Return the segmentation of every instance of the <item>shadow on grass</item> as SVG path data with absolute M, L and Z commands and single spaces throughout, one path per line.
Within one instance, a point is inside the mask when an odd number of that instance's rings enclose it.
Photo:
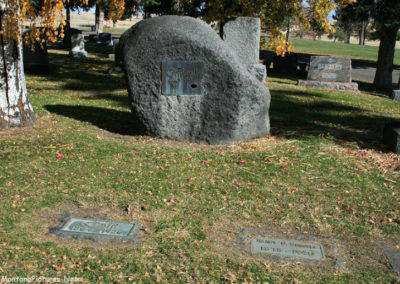
M 390 123 L 399 121 L 391 117 L 376 115 L 369 113 L 364 113 L 362 109 L 355 107 L 344 105 L 330 101 L 324 101 L 320 99 L 321 95 L 313 92 L 312 97 L 318 97 L 318 100 L 309 100 L 305 101 L 299 100 L 299 97 L 308 96 L 309 98 L 311 94 L 304 92 L 289 92 L 282 90 L 275 90 L 271 91 L 273 95 L 270 112 L 272 135 L 288 138 L 302 139 L 302 137 L 311 136 L 319 136 L 328 135 L 334 138 L 338 144 L 344 144 L 350 142 L 354 142 L 362 148 L 371 148 L 381 150 L 385 149 L 381 142 L 384 125 Z
M 124 77 L 121 73 L 117 75 L 113 74 L 111 75 L 107 72 L 112 63 L 108 60 L 104 60 L 96 58 L 73 58 L 63 54 L 58 54 L 52 53 L 50 57 L 51 63 L 57 66 L 57 72 L 55 72 L 45 75 L 46 79 L 55 82 L 62 82 L 62 88 L 66 90 L 83 91 L 91 91 L 100 90 L 104 92 L 106 90 L 113 91 L 126 89 L 126 82 Z
M 123 135 L 129 135 L 133 136 L 138 135 L 142 135 L 143 133 L 142 129 L 138 123 L 135 123 L 132 115 L 130 111 L 122 111 L 102 108 L 89 106 L 63 105 L 45 105 L 44 108 L 53 113 L 67 117 L 69 117 L 82 122 L 88 122 L 110 132 Z

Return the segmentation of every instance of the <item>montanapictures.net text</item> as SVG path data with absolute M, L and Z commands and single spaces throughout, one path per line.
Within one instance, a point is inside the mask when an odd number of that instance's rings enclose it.
M 73 277 L 68 277 L 64 276 L 64 278 L 54 277 L 35 276 L 27 277 L 15 277 L 1 276 L 0 281 L 0 283 L 30 283 L 34 282 L 47 283 L 62 283 L 66 282 L 70 283 L 73 282 L 84 282 L 83 278 Z

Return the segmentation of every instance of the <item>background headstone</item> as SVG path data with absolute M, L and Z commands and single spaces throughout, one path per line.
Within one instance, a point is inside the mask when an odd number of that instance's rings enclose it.
M 108 46 L 113 46 L 112 35 L 109 33 L 100 33 L 98 36 L 97 40 L 97 44 L 107 45 Z
M 310 65 L 307 78 L 307 81 L 299 80 L 298 85 L 302 86 L 344 90 L 358 90 L 358 85 L 351 82 L 351 60 L 347 58 L 331 56 L 311 56 Z
M 223 28 L 223 39 L 229 47 L 234 53 L 238 61 L 244 65 L 245 65 L 249 72 L 256 77 L 259 81 L 264 82 L 266 78 L 266 69 L 265 65 L 259 63 L 259 51 L 260 39 L 261 23 L 259 18 L 239 17 L 226 23 Z
M 252 75 L 223 40 L 206 24 L 200 20 L 188 17 L 170 16 L 163 16 L 144 20 L 136 24 L 121 36 L 116 52 L 116 60 L 123 64 L 126 75 L 131 108 L 134 122 L 139 129 L 152 136 L 214 144 L 235 142 L 269 135 L 269 113 L 270 95 L 268 89 Z M 179 61 L 182 65 L 167 70 L 164 79 L 169 78 L 168 84 L 181 90 L 173 95 L 163 93 L 163 66 Z M 187 93 L 181 84 L 189 84 L 184 82 L 192 82 L 189 86 L 205 91 L 195 94 Z M 202 62 L 203 68 L 188 68 L 195 62 Z
M 383 142 L 388 146 L 391 151 L 398 153 L 400 153 L 400 123 L 392 123 L 385 125 L 384 129 L 383 138 Z
M 50 67 L 48 53 L 46 44 L 40 45 L 39 43 L 35 43 L 33 50 L 31 46 L 24 43 L 23 46 L 23 56 L 24 70 L 30 72 L 28 71 L 35 72 L 42 72 L 46 73 L 50 71 Z M 29 32 L 30 31 L 26 31 L 24 34 Z
M 351 60 L 348 58 L 329 56 L 311 56 L 310 66 L 308 73 L 307 80 L 323 81 L 328 82 L 336 82 L 351 83 Z
M 88 56 L 86 50 L 85 52 L 84 37 L 81 31 L 80 33 L 75 33 L 71 34 L 71 49 L 69 54 L 73 57 L 79 58 L 82 57 L 86 58 Z

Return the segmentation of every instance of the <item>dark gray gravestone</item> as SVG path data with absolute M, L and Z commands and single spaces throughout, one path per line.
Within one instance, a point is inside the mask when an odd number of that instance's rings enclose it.
M 46 44 L 40 45 L 39 43 L 35 43 L 33 50 L 32 47 L 27 45 L 24 42 L 23 47 L 23 56 L 24 70 L 26 71 L 37 72 L 41 72 L 46 73 L 50 71 L 50 67 L 48 53 Z M 29 33 L 31 31 L 27 31 L 23 34 Z
M 349 90 L 358 91 L 358 84 L 351 82 L 351 60 L 348 58 L 329 56 L 311 56 L 310 65 L 307 78 L 307 81 L 299 80 L 298 85 L 307 87 L 324 88 L 328 89 Z
M 385 125 L 383 133 L 383 142 L 388 146 L 391 151 L 398 153 L 400 153 L 400 123 L 391 123 L 386 125 Z
M 270 94 L 266 86 L 255 78 L 229 47 L 210 26 L 198 19 L 180 16 L 162 16 L 147 19 L 139 22 L 122 35 L 116 51 L 116 66 L 122 65 L 126 75 L 134 125 L 148 135 L 163 138 L 214 144 L 231 143 L 270 135 L 269 116 Z
M 112 241 L 126 241 L 139 242 L 140 236 L 138 231 L 140 230 L 141 226 L 134 222 L 130 223 L 126 222 L 118 222 L 111 220 L 96 220 L 69 216 L 62 219 L 62 224 L 55 228 L 51 228 L 49 233 L 52 233 L 65 238 L 71 237 L 77 239 L 87 239 L 95 241 L 111 240 Z
M 97 44 L 101 44 L 109 46 L 113 46 L 112 35 L 109 33 L 100 33 L 98 36 L 97 40 Z
M 384 249 L 384 252 L 392 267 L 395 272 L 400 272 L 400 250 L 398 249 Z
M 265 238 L 255 238 L 251 240 L 251 250 L 252 254 L 267 254 L 288 257 L 300 258 L 312 260 L 323 260 L 325 257 L 323 246 L 320 244 L 307 242 L 303 241 L 293 240 L 288 240 Z
M 348 58 L 328 56 L 311 56 L 310 66 L 308 73 L 307 80 L 321 81 L 332 82 L 336 82 L 351 83 L 351 60 Z

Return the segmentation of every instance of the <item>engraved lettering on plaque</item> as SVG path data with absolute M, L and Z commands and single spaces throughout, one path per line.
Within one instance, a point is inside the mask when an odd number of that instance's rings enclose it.
M 274 255 L 307 259 L 314 260 L 323 260 L 325 257 L 323 246 L 319 244 L 310 243 L 302 241 L 288 240 L 273 239 L 265 238 L 255 238 L 251 240 L 251 252 L 253 253 Z
M 162 95 L 204 95 L 204 89 L 202 85 L 202 81 L 204 70 L 204 61 L 198 60 L 191 61 L 164 61 L 162 64 Z
M 127 237 L 134 231 L 136 224 L 134 223 L 129 223 L 117 222 L 110 220 L 94 220 L 78 218 L 73 217 L 68 220 L 63 226 L 60 231 L 71 233 L 75 233 L 97 235 L 101 235 L 113 237 Z

